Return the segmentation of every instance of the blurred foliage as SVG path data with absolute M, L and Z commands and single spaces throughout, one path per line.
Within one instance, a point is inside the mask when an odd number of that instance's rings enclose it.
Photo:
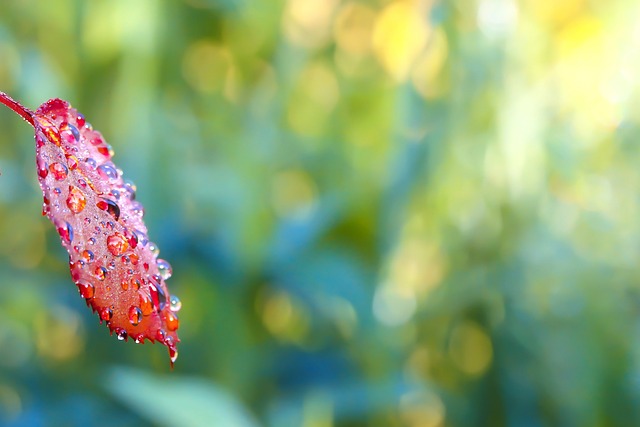
M 33 108 L 52 96 L 67 99 L 101 131 L 116 151 L 116 162 L 137 185 L 150 233 L 175 271 L 168 285 L 182 299 L 180 357 L 172 373 L 164 347 L 120 343 L 89 313 L 70 280 L 65 254 L 51 225 L 40 216 L 41 196 L 35 176 L 32 131 L 7 109 L 0 111 L 0 347 L 0 425 L 17 426 L 303 426 L 624 426 L 640 424 L 640 201 L 639 88 L 640 57 L 639 4 L 630 0 L 173 0 L 7 0 L 0 2 L 0 88 Z

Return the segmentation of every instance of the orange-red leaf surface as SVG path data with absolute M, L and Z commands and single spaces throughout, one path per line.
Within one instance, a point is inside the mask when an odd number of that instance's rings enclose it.
M 157 341 L 167 346 L 172 366 L 177 357 L 179 300 L 170 294 L 164 281 L 171 276 L 171 267 L 168 262 L 158 258 L 158 247 L 148 239 L 146 226 L 143 221 L 144 209 L 135 198 L 135 185 L 123 179 L 121 172 L 112 161 L 113 151 L 100 134 L 84 118 L 64 100 L 53 99 L 43 104 L 34 113 L 0 91 L 0 101 L 19 114 L 35 128 L 37 176 L 44 195 L 43 212 L 53 223 L 69 256 L 71 276 L 80 294 L 119 339 L 126 340 L 130 337 L 141 344 L 146 340 Z

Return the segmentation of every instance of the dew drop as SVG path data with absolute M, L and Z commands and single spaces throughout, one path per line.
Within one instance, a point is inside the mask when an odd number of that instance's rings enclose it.
M 77 116 L 76 120 L 77 126 L 81 128 L 84 127 L 86 121 L 83 115 L 79 113 Z
M 124 188 L 126 192 L 129 199 L 134 200 L 136 196 L 137 187 L 136 186 L 132 181 L 128 179 L 124 181 Z
M 87 263 L 89 263 L 93 261 L 94 259 L 94 254 L 92 251 L 88 250 L 84 250 L 81 255 L 82 259 Z
M 166 295 L 163 290 L 161 285 L 150 280 L 149 285 L 149 289 L 151 298 L 154 306 L 158 308 L 159 311 L 162 311 L 166 305 L 167 300 Z
M 125 291 L 127 291 L 129 288 L 129 281 L 125 279 L 121 281 L 121 288 Z
M 47 127 L 42 129 L 43 133 L 44 133 L 48 140 L 55 144 L 55 145 L 60 146 L 61 142 L 60 135 L 58 131 L 55 127 Z
M 99 266 L 94 270 L 94 274 L 97 279 L 101 281 L 104 281 L 106 277 L 107 273 L 107 269 L 105 267 Z
M 112 235 L 107 238 L 107 247 L 110 252 L 115 256 L 119 256 L 126 252 L 129 246 L 128 242 L 122 234 L 116 232 L 116 233 Z
M 49 165 L 49 170 L 52 174 L 55 179 L 58 180 L 62 180 L 66 178 L 68 174 L 68 168 L 64 165 L 61 163 L 56 162 Z
M 138 325 L 142 319 L 143 314 L 141 309 L 140 308 L 135 306 L 131 306 L 129 310 L 129 319 L 130 323 L 134 326 Z
M 104 179 L 109 181 L 113 181 L 118 179 L 118 173 L 116 169 L 111 162 L 110 162 L 103 164 L 98 167 L 97 170 L 100 176 Z
M 85 162 L 89 167 L 90 169 L 95 170 L 97 165 L 97 163 L 95 159 L 91 158 L 87 158 L 86 157 Z
M 62 222 L 57 228 L 57 230 L 61 238 L 64 243 L 69 244 L 73 241 L 73 229 L 71 225 L 67 222 Z
M 154 308 L 153 305 L 150 295 L 145 292 L 139 290 L 140 307 L 143 315 L 146 316 L 150 315 L 153 311 Z
M 118 205 L 113 201 L 109 199 L 101 199 L 95 204 L 99 209 L 107 211 L 117 222 L 120 216 L 120 209 Z
M 170 311 L 165 314 L 165 323 L 169 331 L 174 331 L 178 329 L 179 327 L 179 320 L 177 314 L 174 312 Z
M 94 297 L 95 293 L 95 288 L 92 284 L 84 282 L 77 282 L 76 284 L 78 288 L 79 292 L 82 297 L 86 299 L 90 299 Z
M 103 307 L 103 308 L 99 310 L 99 315 L 101 320 L 107 321 L 107 322 L 111 320 L 113 316 L 113 310 L 109 307 Z
M 137 254 L 133 253 L 129 255 L 129 258 L 132 265 L 138 265 L 139 260 L 139 256 Z
M 43 179 L 47 177 L 48 173 L 48 168 L 46 162 L 42 158 L 38 156 L 36 162 L 37 164 L 37 168 L 38 176 Z
M 73 155 L 65 155 L 69 169 L 72 170 L 72 171 L 77 169 L 79 165 L 79 160 Z
M 116 334 L 118 340 L 123 341 L 127 339 L 128 335 L 125 329 L 121 328 L 115 328 L 114 331 Z
M 157 266 L 160 276 L 165 280 L 169 279 L 172 275 L 172 268 L 168 261 L 162 259 L 158 259 L 157 262 Z
M 177 296 L 171 294 L 170 299 L 170 310 L 174 312 L 177 312 L 181 310 L 182 304 L 180 300 Z
M 92 245 L 94 245 L 96 243 L 96 239 L 92 237 L 88 239 L 88 243 Z
M 149 242 L 149 249 L 152 253 L 153 255 L 157 257 L 159 255 L 160 251 L 158 247 L 155 243 L 151 242 Z
M 81 190 L 73 186 L 69 186 L 69 191 L 67 199 L 66 198 L 66 203 L 69 209 L 75 214 L 79 213 L 85 208 L 86 204 L 86 199 L 84 195 Z
M 137 247 L 138 243 L 138 237 L 136 233 L 128 229 L 125 229 L 124 232 L 125 237 L 127 240 L 131 248 L 134 249 Z

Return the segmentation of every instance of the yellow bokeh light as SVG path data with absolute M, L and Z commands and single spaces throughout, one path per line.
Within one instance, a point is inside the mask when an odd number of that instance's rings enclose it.
M 302 311 L 296 306 L 294 301 L 289 294 L 282 292 L 274 292 L 264 296 L 262 303 L 261 313 L 263 322 L 267 330 L 277 338 L 286 341 L 300 343 L 304 338 L 308 328 L 308 320 Z
M 334 28 L 334 35 L 337 48 L 341 50 L 348 55 L 360 57 L 367 55 L 370 51 L 371 47 L 371 40 L 375 18 L 375 11 L 369 7 L 359 3 L 346 3 L 339 11 L 336 18 Z
M 441 96 L 448 89 L 447 85 L 447 81 L 439 78 L 448 56 L 448 45 L 445 33 L 441 28 L 435 29 L 427 47 L 422 55 L 418 58 L 415 66 L 411 73 L 412 82 L 418 92 L 425 98 L 435 98 Z
M 422 10 L 417 2 L 402 0 L 397 0 L 385 7 L 376 20 L 373 36 L 373 47 L 378 59 L 388 73 L 398 82 L 405 80 L 418 57 L 427 44 L 432 29 L 428 21 L 428 13 Z
M 449 345 L 449 354 L 452 360 L 461 371 L 471 376 L 478 376 L 484 373 L 490 365 L 493 357 L 493 348 L 490 340 L 486 333 L 480 326 L 473 322 L 466 321 L 457 325 L 452 332 Z
M 330 36 L 330 32 L 333 13 L 337 4 L 337 0 L 289 0 L 286 7 L 283 19 L 283 31 L 288 40 L 294 45 L 308 49 L 317 48 L 328 42 Z

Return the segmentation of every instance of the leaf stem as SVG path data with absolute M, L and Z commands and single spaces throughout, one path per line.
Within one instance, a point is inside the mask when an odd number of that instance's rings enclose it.
M 4 104 L 15 112 L 31 125 L 35 127 L 33 118 L 34 112 L 27 108 L 23 106 L 8 95 L 0 90 L 0 103 Z

